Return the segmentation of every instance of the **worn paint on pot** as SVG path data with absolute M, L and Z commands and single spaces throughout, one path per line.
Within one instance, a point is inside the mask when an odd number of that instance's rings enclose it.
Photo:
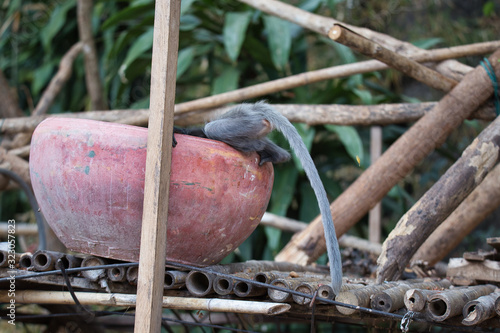
M 42 212 L 59 239 L 71 250 L 120 260 L 137 261 L 139 257 L 144 188 L 147 134 L 147 129 L 139 127 L 81 119 L 49 118 L 38 126 L 33 135 L 30 157 L 30 170 L 33 189 Z M 258 154 L 243 154 L 220 142 L 183 135 L 176 135 L 178 144 L 173 150 L 167 237 L 167 260 L 202 266 L 217 263 L 241 244 L 255 229 L 266 209 L 272 188 L 273 168 L 269 162 L 260 167 Z

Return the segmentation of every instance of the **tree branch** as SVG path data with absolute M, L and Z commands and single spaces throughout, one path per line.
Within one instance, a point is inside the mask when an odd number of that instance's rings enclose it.
M 85 73 L 87 90 L 90 96 L 92 108 L 96 110 L 107 110 L 108 108 L 106 100 L 103 95 L 103 89 L 99 72 L 99 67 L 95 45 L 92 33 L 92 28 L 91 21 L 93 4 L 93 0 L 78 0 L 77 5 L 77 11 L 78 27 L 80 39 L 83 43 L 83 47 L 85 66 Z
M 0 115 L 4 118 L 19 117 L 23 115 L 23 113 L 18 104 L 16 97 L 17 95 L 14 93 L 9 85 L 7 80 L 4 75 L 2 70 L 0 68 L 0 101 L 3 101 L 0 104 Z
M 35 109 L 33 112 L 33 116 L 39 116 L 45 114 L 48 110 L 52 104 L 55 98 L 59 93 L 66 82 L 71 76 L 72 68 L 73 63 L 76 58 L 82 49 L 83 45 L 81 42 L 78 42 L 69 49 L 62 58 L 60 63 L 58 72 L 56 74 L 52 79 L 47 88 L 46 88 Z

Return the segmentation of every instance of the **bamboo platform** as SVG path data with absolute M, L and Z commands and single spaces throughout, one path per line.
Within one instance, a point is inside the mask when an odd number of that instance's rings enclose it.
M 473 286 L 459 286 L 441 278 L 410 279 L 376 284 L 372 278 L 345 278 L 341 293 L 335 299 L 329 284 L 328 270 L 322 267 L 265 261 L 249 261 L 247 262 L 198 268 L 172 263 L 166 268 L 162 307 L 167 309 L 250 315 L 257 315 L 268 320 L 275 318 L 289 322 L 333 322 L 383 328 L 398 327 L 405 315 L 411 314 L 410 331 L 424 329 L 435 325 L 465 330 L 470 327 L 487 329 L 500 327 L 500 293 L 495 292 L 496 286 L 476 279 Z M 75 305 L 75 296 L 81 306 L 98 305 L 112 307 L 125 307 L 133 315 L 136 304 L 137 263 L 126 263 L 93 256 L 71 255 L 49 251 L 38 251 L 33 254 L 15 254 L 16 264 L 12 267 L 6 264 L 7 251 L 0 251 L 0 291 L 0 303 L 9 303 L 13 298 L 17 306 L 24 304 L 50 304 Z M 36 262 L 55 262 L 42 268 Z M 62 263 L 68 281 L 59 268 Z M 74 291 L 73 296 L 68 290 L 68 283 Z M 22 316 L 18 314 L 16 321 L 23 321 Z M 8 294 L 13 285 L 15 294 Z

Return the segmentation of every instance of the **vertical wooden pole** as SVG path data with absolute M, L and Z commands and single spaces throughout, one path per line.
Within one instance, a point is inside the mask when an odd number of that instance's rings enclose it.
M 376 243 L 380 243 L 381 237 L 381 202 L 378 202 L 369 212 L 369 241 Z M 374 164 L 377 159 L 381 156 L 382 152 L 382 127 L 378 126 L 372 126 L 370 132 L 370 146 L 371 164 Z
M 145 178 L 143 221 L 142 226 L 139 271 L 137 290 L 137 303 L 134 332 L 160 332 L 161 328 L 162 303 L 166 249 L 166 237 L 169 189 L 173 123 L 179 31 L 180 9 L 181 0 L 157 0 L 155 10 L 153 51 L 151 76 L 150 111 Z

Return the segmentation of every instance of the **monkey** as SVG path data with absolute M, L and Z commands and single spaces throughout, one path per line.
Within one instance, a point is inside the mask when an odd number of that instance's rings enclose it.
M 285 117 L 263 100 L 254 104 L 245 103 L 236 106 L 216 119 L 205 124 L 204 128 L 190 128 L 186 129 L 174 128 L 174 132 L 202 137 L 223 142 L 242 152 L 257 152 L 260 157 L 259 166 L 267 162 L 280 163 L 288 161 L 291 157 L 288 152 L 274 143 L 265 136 L 275 129 L 282 133 L 289 143 L 303 167 L 316 196 L 322 217 L 328 257 L 330 264 L 330 272 L 332 285 L 335 295 L 339 295 L 342 282 L 342 268 L 339 247 L 329 203 L 325 190 L 313 161 L 305 145 L 295 127 Z

